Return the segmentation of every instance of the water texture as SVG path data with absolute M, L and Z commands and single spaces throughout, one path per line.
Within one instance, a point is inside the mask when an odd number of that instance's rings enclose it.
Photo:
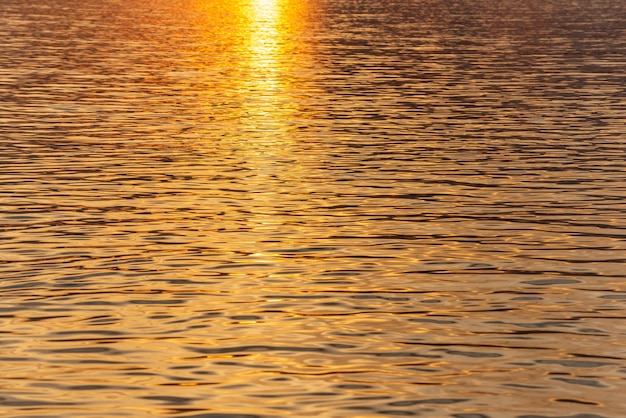
M 626 153 L 626 6 L 622 1 L 602 0 L 445 0 L 1 0 L 0 17 L 0 416 L 13 418 L 162 417 L 189 418 L 301 417 L 620 418 L 626 415 L 621 394 L 626 393 Z

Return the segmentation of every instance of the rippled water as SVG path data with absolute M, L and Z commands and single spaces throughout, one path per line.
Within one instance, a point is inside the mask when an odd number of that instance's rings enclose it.
M 0 389 L 0 416 L 25 418 L 148 417 L 367 417 L 408 416 L 469 418 L 626 417 L 621 393 L 626 392 L 626 267 L 626 103 L 626 5 L 613 0 L 452 0 L 2 0 L 0 7 Z

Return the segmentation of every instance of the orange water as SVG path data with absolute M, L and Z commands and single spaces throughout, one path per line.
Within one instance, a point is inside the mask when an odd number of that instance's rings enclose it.
M 626 285 L 625 32 L 624 7 L 619 1 L 269 0 L 1 0 L 0 17 L 0 416 L 14 418 L 192 417 L 203 418 L 287 417 L 360 418 L 403 416 L 471 418 L 547 417 L 622 418 L 626 413 L 620 394 L 626 392 Z

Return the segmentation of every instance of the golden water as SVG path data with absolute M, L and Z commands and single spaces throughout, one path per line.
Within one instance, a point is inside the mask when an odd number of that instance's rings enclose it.
M 609 0 L 490 1 L 398 0 L 1 0 L 0 13 L 0 416 L 13 418 L 162 417 L 188 418 L 421 416 L 438 418 L 623 417 L 626 413 L 620 394 L 626 392 L 626 287 L 625 32 L 623 3 Z

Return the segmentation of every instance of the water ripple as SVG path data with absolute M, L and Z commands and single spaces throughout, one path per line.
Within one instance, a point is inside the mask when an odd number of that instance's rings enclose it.
M 610 0 L 493 1 L 161 0 L 150 1 L 3 0 L 0 10 L 0 284 L 1 406 L 14 418 L 154 417 L 213 418 L 444 416 L 458 418 L 620 418 L 626 414 L 619 397 L 626 387 L 624 340 L 626 182 L 624 176 L 624 5 Z

